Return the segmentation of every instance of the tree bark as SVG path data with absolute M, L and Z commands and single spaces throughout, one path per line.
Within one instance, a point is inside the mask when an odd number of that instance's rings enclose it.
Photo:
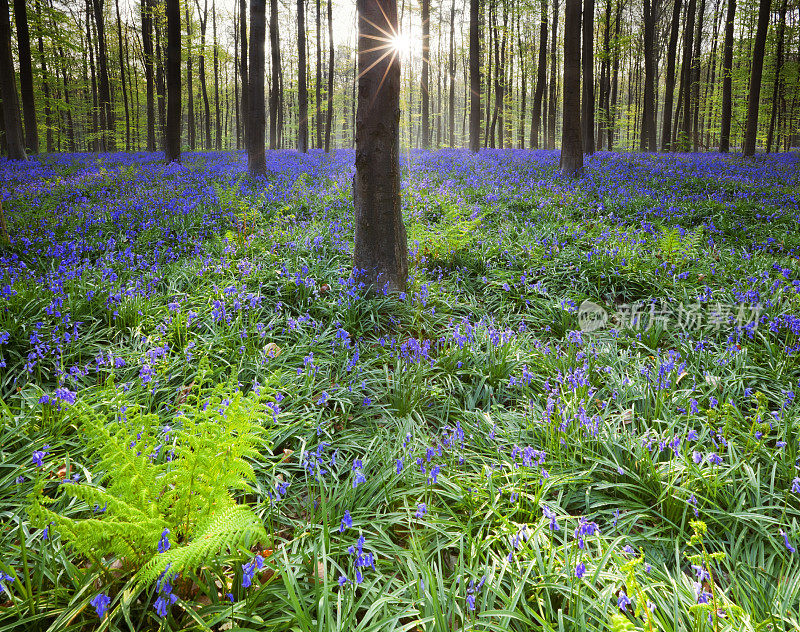
M 93 0 L 93 5 L 95 22 L 98 57 L 99 83 L 98 87 L 99 93 L 99 104 L 101 116 L 102 138 L 102 144 L 101 151 L 116 151 L 115 118 L 113 108 L 108 70 L 108 58 L 103 9 L 103 0 Z
M 761 86 L 763 71 L 763 60 L 770 13 L 771 0 L 760 0 L 756 33 L 752 55 L 751 75 L 745 135 L 743 149 L 743 155 L 748 157 L 755 155 L 756 145 Z
M 222 122 L 220 109 L 219 90 L 219 58 L 218 51 L 217 28 L 215 2 L 212 1 L 213 56 L 214 78 L 215 117 L 216 126 L 215 133 L 215 146 L 217 151 L 222 150 Z
M 207 26 L 208 10 L 208 2 L 205 0 L 204 6 L 201 12 L 199 0 L 195 0 L 198 11 L 200 24 L 201 38 L 198 57 L 199 69 L 199 77 L 201 88 L 201 95 L 203 100 L 204 114 L 205 148 L 209 150 L 212 146 L 211 137 L 211 127 L 210 104 L 207 88 L 205 61 L 205 47 Z
M 550 71 L 549 98 L 547 126 L 547 149 L 555 149 L 557 102 L 557 92 L 558 88 L 556 72 L 557 62 L 557 40 L 559 9 L 559 0 L 554 0 L 553 7 L 553 19 L 550 32 L 551 38 L 550 61 Z
M 11 47 L 11 33 L 10 12 L 8 0 L 0 0 L 0 96 L 2 100 L 3 118 L 6 142 L 9 158 L 13 160 L 26 160 L 25 144 L 20 117 L 15 75 Z
M 323 135 L 322 100 L 321 96 L 322 84 L 322 42 L 321 19 L 321 4 L 320 0 L 316 0 L 316 61 L 315 106 L 316 114 L 315 118 L 316 134 L 316 146 L 319 148 L 323 146 Z
M 692 58 L 691 70 L 692 84 L 691 82 L 692 96 L 692 120 L 691 125 L 692 147 L 693 151 L 697 152 L 699 148 L 699 138 L 698 125 L 700 93 L 700 85 L 701 63 L 700 59 L 704 17 L 705 11 L 705 0 L 700 0 L 700 4 L 697 19 L 697 27 Z
M 594 34 L 594 22 L 595 4 L 594 0 L 584 0 L 583 9 L 582 40 L 582 53 L 581 58 L 582 62 L 583 88 L 581 101 L 582 113 L 581 119 L 582 129 L 582 137 L 584 153 L 590 155 L 595 152 L 594 123 L 595 102 L 594 95 L 594 58 L 593 54 Z
M 154 96 L 153 42 L 152 37 L 153 25 L 152 0 L 141 0 L 142 40 L 146 89 L 147 146 L 147 150 L 151 152 L 156 151 Z
M 480 46 L 480 0 L 470 0 L 469 49 L 470 106 L 469 130 L 470 150 L 476 153 L 480 146 L 481 95 Z
M 655 28 L 658 21 L 659 7 L 659 0 L 644 0 L 644 91 L 642 125 L 640 141 L 640 151 L 657 151 L 656 134 L 655 97 L 655 81 L 656 77 L 655 56 Z
M 430 0 L 421 0 L 421 7 L 422 33 L 422 68 L 420 88 L 421 90 L 421 100 L 422 114 L 421 118 L 422 144 L 422 148 L 428 149 L 430 144 L 429 97 L 430 35 Z
M 530 149 L 538 149 L 540 145 L 540 128 L 544 129 L 542 136 L 542 146 L 546 145 L 545 138 L 547 131 L 546 126 L 542 124 L 542 102 L 545 90 L 547 58 L 547 37 L 548 5 L 547 0 L 542 0 L 541 7 L 540 29 L 536 85 L 535 83 L 530 134 Z M 550 80 L 553 81 L 553 75 Z
M 397 34 L 399 30 L 396 0 L 357 0 L 359 43 L 358 48 L 359 70 L 354 189 L 355 223 L 355 241 L 353 263 L 353 277 L 369 286 L 391 292 L 405 292 L 408 272 L 408 250 L 400 203 L 399 130 L 400 59 L 396 51 L 387 55 L 378 44 L 386 33 Z
M 679 151 L 688 151 L 691 131 L 692 93 L 691 87 L 692 79 L 692 56 L 696 6 L 696 0 L 689 0 L 687 7 L 686 20 L 684 31 L 682 65 L 682 79 L 681 83 L 683 96 L 682 111 L 682 125 L 677 143 Z
M 26 4 L 26 0 L 14 0 L 14 7 L 20 68 L 20 83 L 25 129 L 25 144 L 29 154 L 39 154 L 39 143 L 33 85 L 32 64 L 29 29 Z
M 671 147 L 673 104 L 675 81 L 675 73 L 677 45 L 679 34 L 681 4 L 681 0 L 674 0 L 667 54 L 667 63 L 665 89 L 665 97 L 663 111 L 663 119 L 661 149 L 665 152 L 670 151 Z M 736 0 L 730 0 L 732 3 Z
M 194 107 L 193 74 L 192 51 L 192 40 L 191 23 L 189 11 L 189 1 L 185 6 L 186 30 L 186 35 L 187 85 L 187 132 L 189 147 L 191 151 L 196 151 L 196 123 Z
M 167 39 L 166 48 L 166 75 L 167 105 L 165 139 L 165 156 L 166 162 L 181 162 L 181 75 L 180 71 L 181 53 L 180 8 L 180 0 L 166 0 Z
M 239 70 L 241 85 L 241 101 L 242 131 L 244 142 L 244 146 L 249 147 L 248 141 L 249 109 L 248 66 L 248 52 L 247 23 L 247 0 L 240 0 L 239 4 L 240 18 L 240 36 L 241 40 L 240 57 L 240 66 Z
M 333 34 L 332 0 L 328 0 L 327 10 L 328 24 L 328 51 L 329 55 L 328 72 L 327 105 L 325 129 L 325 145 L 324 149 L 326 153 L 330 152 L 330 147 L 333 111 L 334 87 L 334 67 L 335 55 Z
M 566 0 L 565 6 L 564 53 L 563 76 L 563 116 L 560 167 L 563 176 L 574 178 L 579 175 L 583 166 L 583 147 L 581 131 L 581 110 L 580 106 L 581 72 L 581 0 Z
M 121 17 L 119 9 L 119 0 L 115 0 L 115 4 L 117 20 L 118 49 L 120 73 L 120 83 L 122 87 L 124 111 L 125 115 L 125 125 L 126 151 L 131 151 L 131 134 L 130 109 L 128 99 L 128 93 L 126 83 L 126 78 L 124 58 L 124 50 L 122 34 L 122 28 Z
M 249 53 L 248 109 L 249 119 L 247 126 L 248 167 L 252 176 L 266 176 L 265 137 L 265 48 L 266 26 L 266 0 L 250 0 L 250 30 Z
M 732 113 L 732 80 L 734 23 L 736 8 L 736 0 L 728 0 L 725 30 L 725 37 L 723 47 L 722 78 L 722 103 L 721 110 L 719 151 L 724 154 L 730 151 L 730 133 Z
M 308 148 L 308 103 L 307 80 L 306 43 L 305 18 L 305 0 L 297 0 L 298 53 L 298 90 L 299 110 L 298 133 L 298 150 L 301 152 L 307 152 Z
M 455 75 L 456 69 L 454 47 L 455 17 L 456 10 L 455 5 L 456 0 L 452 0 L 449 39 L 448 75 L 449 79 L 449 144 L 451 148 L 455 146 Z
M 787 0 L 782 0 L 779 12 L 779 18 L 777 34 L 777 44 L 773 91 L 771 112 L 767 138 L 766 150 L 769 154 L 772 148 L 777 116 L 780 101 L 783 95 L 781 69 L 782 71 L 785 27 L 785 19 L 787 8 Z
M 269 149 L 277 149 L 278 119 L 278 107 L 280 86 L 279 81 L 280 60 L 279 53 L 278 24 L 278 7 L 277 0 L 270 0 L 270 26 L 271 72 L 271 82 L 269 104 L 270 115 L 269 120 Z M 252 13 L 251 16 L 251 32 L 253 28 L 252 23 Z

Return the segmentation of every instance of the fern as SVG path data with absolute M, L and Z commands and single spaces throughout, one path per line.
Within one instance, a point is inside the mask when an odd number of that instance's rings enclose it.
M 197 385 L 168 428 L 162 427 L 157 416 L 144 414 L 135 406 L 124 407 L 118 399 L 111 420 L 79 403 L 69 409 L 70 421 L 88 436 L 89 451 L 98 458 L 103 484 L 65 484 L 59 487 L 61 498 L 82 501 L 91 512 L 81 517 L 65 517 L 50 507 L 59 499 L 48 498 L 40 487 L 30 511 L 33 522 L 42 526 L 50 523 L 77 552 L 96 561 L 112 555 L 137 574 L 140 582 L 148 581 L 169 562 L 174 573 L 194 569 L 222 551 L 232 551 L 245 542 L 266 542 L 267 535 L 263 525 L 250 508 L 237 504 L 232 491 L 247 491 L 255 475 L 249 460 L 257 457 L 266 447 L 266 433 L 259 420 L 268 419 L 264 397 L 227 392 L 218 387 L 205 395 Z M 172 547 L 162 554 L 157 553 L 158 542 L 164 529 L 170 529 Z
M 662 229 L 662 234 L 657 243 L 658 251 L 662 258 L 674 264 L 681 264 L 698 257 L 700 245 L 703 238 L 703 227 L 698 227 L 691 231 L 684 231 L 682 235 L 679 228 L 674 228 L 670 230 Z

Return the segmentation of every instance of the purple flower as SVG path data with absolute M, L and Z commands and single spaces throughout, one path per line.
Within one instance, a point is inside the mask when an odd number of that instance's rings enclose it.
M 43 460 L 49 453 L 48 451 L 49 445 L 45 445 L 41 450 L 37 450 L 32 453 L 32 462 L 34 466 L 39 467 L 43 467 Z
M 626 612 L 627 608 L 631 603 L 630 599 L 624 591 L 620 591 L 618 598 L 618 607 L 621 611 Z
M 110 603 L 110 599 L 107 595 L 103 593 L 99 593 L 90 601 L 90 605 L 94 607 L 99 618 L 103 619 L 108 609 Z
M 786 532 L 781 529 L 779 532 L 782 537 L 783 537 L 785 546 L 789 551 L 790 553 L 794 553 L 796 552 L 796 548 L 792 546 L 789 540 L 788 535 Z
M 349 527 L 352 527 L 352 519 L 350 515 L 348 510 L 346 509 L 340 525 L 339 531 L 342 533 Z
M 581 562 L 576 565 L 575 570 L 575 575 L 578 579 L 582 579 L 584 576 L 586 572 L 586 568 L 585 563 Z
M 426 514 L 427 510 L 426 504 L 424 503 L 420 503 L 419 502 L 417 511 L 415 513 L 415 517 L 419 519 L 420 519 Z
M 544 517 L 550 520 L 549 528 L 553 531 L 559 531 L 560 528 L 557 522 L 556 515 L 548 506 L 544 505 L 542 507 L 542 512 Z
M 794 493 L 800 494 L 800 477 L 793 478 L 791 490 Z
M 170 543 L 168 538 L 170 531 L 168 528 L 165 528 L 161 535 L 158 545 L 158 552 L 163 553 L 170 549 Z

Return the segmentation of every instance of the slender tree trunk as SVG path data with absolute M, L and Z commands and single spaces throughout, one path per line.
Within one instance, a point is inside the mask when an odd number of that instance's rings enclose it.
M 747 157 L 755 155 L 756 147 L 759 109 L 763 67 L 763 61 L 771 4 L 771 0 L 760 0 L 759 5 L 758 20 L 755 39 L 753 47 L 750 86 L 745 134 L 743 150 L 743 155 Z
M 153 42 L 152 37 L 153 26 L 152 9 L 152 0 L 141 0 L 142 37 L 142 41 L 146 87 L 147 144 L 147 150 L 153 153 L 156 149 L 155 125 L 154 94 Z
M 692 92 L 691 88 L 692 76 L 693 39 L 695 24 L 696 0 L 689 0 L 687 7 L 686 20 L 684 31 L 682 69 L 682 91 L 683 95 L 682 110 L 683 114 L 678 147 L 679 151 L 688 151 L 691 135 Z
M 248 85 L 249 95 L 249 103 L 248 107 L 249 119 L 247 127 L 248 165 L 251 176 L 266 176 L 265 135 L 265 49 L 266 27 L 266 0 L 251 0 L 250 5 L 249 77 Z
M 781 73 L 783 61 L 784 38 L 785 26 L 785 19 L 787 8 L 787 0 L 782 0 L 780 7 L 777 35 L 777 44 L 773 91 L 771 112 L 767 138 L 766 151 L 768 154 L 772 149 L 773 141 L 779 104 L 782 97 L 782 80 Z
M 95 21 L 98 53 L 99 83 L 99 103 L 101 110 L 101 122 L 103 122 L 103 138 L 104 146 L 103 151 L 116 151 L 116 139 L 115 122 L 108 70 L 108 58 L 103 9 L 103 0 L 93 0 L 93 4 Z
M 542 119 L 542 102 L 545 90 L 547 58 L 547 35 L 548 5 L 546 0 L 542 0 L 541 5 L 540 30 L 536 85 L 535 83 L 530 134 L 530 149 L 538 149 L 540 145 L 540 127 L 543 128 L 542 137 L 542 147 L 547 144 L 545 138 L 547 130 Z M 551 83 L 553 80 L 553 75 L 551 75 Z
M 199 73 L 199 77 L 201 89 L 201 95 L 203 100 L 204 114 L 205 148 L 209 150 L 212 146 L 211 135 L 211 126 L 210 103 L 207 89 L 207 85 L 205 63 L 205 51 L 208 11 L 208 3 L 206 0 L 201 11 L 199 0 L 195 0 L 199 16 L 201 37 L 198 57 Z
M 20 69 L 20 83 L 25 129 L 25 144 L 29 154 L 39 154 L 39 143 L 33 85 L 32 64 L 29 29 L 27 13 L 26 0 L 14 0 L 14 8 Z
M 219 91 L 219 67 L 218 50 L 217 29 L 215 1 L 212 1 L 212 25 L 213 47 L 214 86 L 215 112 L 215 146 L 218 152 L 222 149 L 222 124 L 220 108 Z
M 469 134 L 470 138 L 470 151 L 477 152 L 480 146 L 481 92 L 480 49 L 480 0 L 470 0 L 469 51 L 470 106 Z
M 118 46 L 120 74 L 120 83 L 122 87 L 124 109 L 125 115 L 125 125 L 126 151 L 131 151 L 131 135 L 130 112 L 125 74 L 124 51 L 122 35 L 122 28 L 121 17 L 119 9 L 119 0 L 115 0 L 115 5 L 117 17 L 117 24 Z
M 305 0 L 297 0 L 298 53 L 298 93 L 299 103 L 298 148 L 299 152 L 307 152 L 308 148 L 308 104 L 307 81 L 306 41 L 305 22 Z
M 186 29 L 186 49 L 187 71 L 187 132 L 189 147 L 191 151 L 196 151 L 196 122 L 194 106 L 193 73 L 192 40 L 191 22 L 189 10 L 190 5 L 187 0 L 185 7 Z
M 270 26 L 269 30 L 270 36 L 271 62 L 271 82 L 269 104 L 269 149 L 277 149 L 279 92 L 280 88 L 279 81 L 279 70 L 280 66 L 278 32 L 278 7 L 277 0 L 270 0 Z M 252 28 L 252 18 L 251 16 L 251 30 Z
M 399 33 L 396 0 L 357 0 L 359 43 L 358 52 L 359 66 L 358 109 L 356 127 L 356 171 L 354 179 L 355 235 L 353 265 L 353 276 L 367 285 L 392 292 L 405 292 L 408 270 L 408 251 L 406 233 L 402 218 L 400 195 L 399 151 L 400 143 L 399 125 L 400 63 L 399 55 L 385 54 L 386 50 L 373 50 L 386 32 Z
M 86 1 L 86 37 L 89 54 L 92 99 L 91 106 L 91 120 L 92 140 L 90 146 L 92 151 L 100 151 L 100 128 L 98 120 L 99 114 L 96 73 L 95 69 L 94 52 L 91 25 L 91 17 L 92 11 L 89 0 Z M 50 117 L 49 94 L 49 88 L 47 88 L 45 59 L 40 29 L 39 46 L 43 78 L 43 89 L 45 96 L 45 115 L 47 131 L 47 153 L 53 152 L 53 146 Z M 36 9 L 40 7 L 39 2 Z
M 165 138 L 165 156 L 166 162 L 180 162 L 181 158 L 181 74 L 180 70 L 181 52 L 180 5 L 179 0 L 166 0 L 167 40 L 166 45 L 166 72 L 167 106 Z
M 248 81 L 248 52 L 247 23 L 247 0 L 239 0 L 240 38 L 241 38 L 240 59 L 240 69 L 239 69 L 241 85 L 241 106 L 243 145 L 249 148 L 248 137 L 248 126 L 250 121 L 249 110 L 249 102 L 250 96 Z
M 315 104 L 316 114 L 315 118 L 316 132 L 316 146 L 320 149 L 323 145 L 323 129 L 321 87 L 322 89 L 322 42 L 321 19 L 321 4 L 320 0 L 316 0 L 316 72 L 315 95 Z
M 455 4 L 456 0 L 452 0 L 450 18 L 449 46 L 448 61 L 449 93 L 449 144 L 451 148 L 455 146 L 455 73 L 456 71 L 454 45 L 455 17 L 456 9 Z
M 699 140 L 698 129 L 700 86 L 701 62 L 700 57 L 703 32 L 703 25 L 705 10 L 705 0 L 700 0 L 700 5 L 697 18 L 697 29 L 694 43 L 694 47 L 691 70 L 692 78 L 692 121 L 691 125 L 692 145 L 693 151 L 697 152 L 699 148 Z
M 167 126 L 166 117 L 166 95 L 165 72 L 165 56 L 161 44 L 161 25 L 154 21 L 155 43 L 155 48 L 156 54 L 155 58 L 157 102 L 158 108 L 160 134 L 162 146 L 166 147 L 166 130 Z M 151 9 L 155 6 L 151 4 Z
M 333 34 L 332 0 L 328 0 L 327 12 L 328 22 L 328 51 L 329 55 L 328 66 L 328 74 L 327 105 L 325 129 L 325 152 L 329 154 L 330 150 L 331 131 L 333 111 L 334 89 L 334 69 L 335 54 Z
M 736 6 L 736 0 L 728 0 L 723 49 L 722 76 L 722 102 L 720 118 L 720 131 L 719 152 L 728 153 L 730 149 L 730 133 L 732 113 L 732 80 L 734 25 Z
M 667 55 L 667 65 L 665 87 L 665 97 L 663 111 L 663 117 L 661 149 L 665 152 L 670 151 L 671 147 L 673 105 L 673 101 L 675 81 L 675 73 L 677 46 L 680 22 L 681 4 L 681 0 L 674 0 L 669 39 Z
M 65 110 L 67 135 L 69 151 L 73 152 L 77 151 L 75 139 L 75 134 L 70 97 L 69 81 L 67 75 L 67 62 L 64 54 L 63 47 L 59 45 L 58 48 L 59 58 L 61 62 L 60 67 L 64 92 Z
M 655 82 L 656 78 L 655 55 L 655 48 L 657 44 L 655 40 L 656 25 L 658 21 L 659 9 L 659 0 L 644 0 L 644 94 L 642 124 L 640 146 L 640 151 L 656 151 Z
M 619 1 L 615 21 L 614 45 L 613 56 L 613 63 L 610 99 L 608 106 L 606 119 L 608 128 L 608 147 L 609 151 L 613 151 L 615 139 L 615 132 L 618 94 L 619 86 L 619 75 L 620 55 L 619 50 L 620 42 L 621 22 L 623 3 Z
M 581 101 L 582 111 L 581 117 L 583 149 L 585 154 L 592 155 L 595 151 L 594 124 L 595 101 L 594 96 L 594 58 L 593 54 L 594 34 L 594 22 L 595 4 L 594 0 L 584 0 L 583 9 L 582 40 L 582 53 L 581 57 L 582 63 L 583 89 Z
M 421 0 L 422 40 L 422 68 L 420 88 L 421 92 L 422 112 L 421 124 L 422 138 L 422 147 L 426 149 L 430 147 L 429 92 L 430 39 L 430 0 Z
M 10 12 L 8 0 L 0 0 L 0 98 L 2 98 L 3 120 L 9 158 L 13 160 L 26 160 L 25 142 L 20 117 L 19 106 L 11 45 L 11 31 Z
M 557 96 L 558 86 L 556 73 L 557 61 L 557 45 L 558 29 L 559 7 L 559 0 L 554 0 L 553 7 L 553 19 L 551 27 L 550 72 L 549 99 L 547 131 L 548 138 L 547 145 L 548 149 L 555 149 L 556 127 L 557 103 Z
M 580 102 L 581 78 L 581 0 L 565 0 L 564 54 L 563 77 L 564 90 L 563 99 L 563 122 L 560 165 L 562 175 L 573 178 L 578 176 L 583 166 L 583 144 L 581 134 L 581 113 Z

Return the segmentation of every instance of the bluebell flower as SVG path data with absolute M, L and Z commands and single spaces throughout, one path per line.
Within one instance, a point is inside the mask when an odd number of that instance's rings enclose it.
M 782 537 L 783 537 L 785 546 L 790 553 L 794 553 L 796 552 L 796 548 L 790 543 L 789 538 L 787 533 L 781 529 L 779 532 Z
M 581 562 L 576 565 L 574 573 L 575 573 L 576 578 L 581 579 L 583 578 L 586 572 L 586 567 L 584 562 Z
M 37 450 L 32 453 L 32 462 L 34 466 L 39 467 L 43 467 L 43 460 L 49 453 L 48 451 L 49 445 L 45 445 L 41 450 Z
M 99 593 L 90 601 L 90 605 L 94 607 L 97 615 L 101 619 L 103 619 L 107 611 L 110 604 L 110 599 L 107 595 L 103 593 Z
M 631 600 L 624 591 L 621 590 L 618 596 L 618 608 L 623 612 L 627 611 L 627 607 L 632 603 Z
M 167 528 L 165 528 L 161 535 L 158 545 L 158 552 L 163 553 L 170 549 L 170 543 L 168 537 L 171 531 Z
M 800 494 L 800 477 L 793 478 L 791 490 L 794 493 Z
M 353 522 L 349 512 L 349 510 L 345 510 L 343 518 L 342 518 L 339 530 L 342 534 L 348 527 L 352 527 Z
M 426 504 L 424 503 L 419 503 L 418 506 L 417 510 L 415 513 L 415 517 L 419 519 L 420 519 L 426 514 L 427 510 Z

